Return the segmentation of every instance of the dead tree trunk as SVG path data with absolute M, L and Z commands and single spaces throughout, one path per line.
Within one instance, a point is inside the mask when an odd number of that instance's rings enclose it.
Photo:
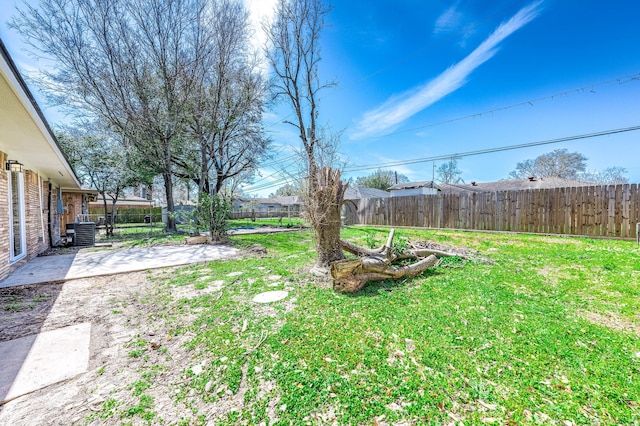
M 362 257 L 355 259 L 347 259 L 334 262 L 331 266 L 331 274 L 334 280 L 334 290 L 341 292 L 352 293 L 361 289 L 367 282 L 388 279 L 396 279 L 404 277 L 413 277 L 419 275 L 427 269 L 435 266 L 438 262 L 438 256 L 450 255 L 448 253 L 423 250 L 415 250 L 414 254 L 411 250 L 402 254 L 397 254 L 392 248 L 392 243 L 394 236 L 394 231 L 392 228 L 386 244 L 377 250 L 367 249 L 342 240 L 341 245 L 344 250 Z M 403 266 L 393 266 L 392 262 L 399 259 L 416 259 L 415 263 Z
M 341 220 L 341 207 L 347 187 L 340 179 L 340 171 L 325 167 L 318 171 L 315 182 L 311 187 L 312 192 L 306 201 L 307 217 L 314 229 L 315 233 L 318 256 L 314 269 L 326 274 L 328 266 L 333 262 L 344 259 L 340 238 Z

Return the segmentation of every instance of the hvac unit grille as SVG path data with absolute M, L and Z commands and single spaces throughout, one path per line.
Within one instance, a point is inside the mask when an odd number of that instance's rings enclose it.
M 95 245 L 95 222 L 82 222 L 80 223 L 75 223 L 75 227 L 74 246 L 91 246 Z

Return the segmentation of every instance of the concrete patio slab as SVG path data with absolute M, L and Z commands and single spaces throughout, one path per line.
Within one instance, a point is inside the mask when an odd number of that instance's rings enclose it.
M 220 245 L 181 245 L 177 246 L 154 246 L 150 247 L 94 251 L 82 250 L 75 254 L 46 256 L 34 258 L 16 270 L 0 283 L 0 288 L 60 281 L 97 276 L 108 275 L 181 265 L 228 258 L 238 255 L 239 250 L 228 246 Z
M 89 354 L 91 327 L 91 323 L 84 323 L 24 337 L 0 343 L 0 359 L 2 363 L 0 370 L 0 404 L 26 394 L 76 376 L 86 371 L 89 364 Z

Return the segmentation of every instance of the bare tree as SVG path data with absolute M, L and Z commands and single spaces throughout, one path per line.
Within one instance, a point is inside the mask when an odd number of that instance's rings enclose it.
M 84 0 L 79 2 L 64 0 L 41 0 L 38 9 L 27 4 L 11 24 L 41 54 L 55 60 L 56 69 L 44 72 L 45 77 L 42 81 L 53 99 L 75 113 L 89 113 L 102 118 L 121 134 L 126 135 L 126 141 L 147 157 L 153 159 L 163 177 L 169 218 L 166 230 L 175 231 L 172 173 L 175 157 L 174 150 L 179 141 L 186 117 L 186 106 L 192 96 L 197 78 L 198 64 L 202 57 L 203 26 L 207 17 L 209 0 Z
M 465 182 L 461 177 L 462 171 L 458 168 L 457 159 L 451 159 L 445 163 L 444 163 L 437 168 L 436 171 L 438 175 L 437 180 L 442 183 L 451 184 L 460 184 Z
M 537 178 L 556 177 L 566 179 L 578 179 L 580 174 L 585 171 L 587 158 L 583 154 L 576 152 L 569 153 L 567 149 L 558 149 L 549 153 L 543 154 L 534 159 L 530 159 L 518 163 L 515 170 L 510 173 L 510 178 L 515 179 L 525 179 L 532 176 Z
M 321 83 L 318 74 L 318 66 L 320 59 L 320 35 L 325 23 L 325 17 L 331 10 L 320 0 L 278 0 L 274 21 L 265 28 L 270 46 L 267 52 L 267 58 L 275 75 L 273 85 L 275 97 L 288 103 L 293 111 L 294 119 L 286 121 L 297 129 L 302 144 L 307 178 L 305 208 L 306 215 L 315 232 L 318 257 L 316 263 L 316 270 L 325 270 L 330 263 L 344 258 L 340 243 L 340 210 L 346 188 L 340 179 L 340 171 L 324 165 L 334 158 L 335 138 L 328 136 L 322 137 L 322 130 L 318 123 L 319 112 L 318 103 L 318 94 L 322 89 L 332 86 L 332 83 Z
M 587 182 L 592 182 L 595 184 L 608 185 L 625 184 L 629 182 L 629 178 L 626 176 L 627 172 L 625 168 L 618 166 L 609 167 L 601 171 L 594 170 L 586 172 L 580 175 L 580 180 Z
M 195 144 L 198 156 L 182 166 L 187 170 L 195 164 L 199 168 L 194 178 L 200 191 L 211 195 L 219 193 L 226 181 L 255 170 L 267 151 L 269 140 L 265 137 L 262 124 L 262 113 L 265 101 L 266 85 L 254 53 L 250 51 L 250 31 L 248 22 L 249 16 L 242 2 L 237 0 L 219 0 L 212 3 L 213 9 L 206 35 L 206 59 L 201 62 L 201 77 L 189 120 L 189 134 Z

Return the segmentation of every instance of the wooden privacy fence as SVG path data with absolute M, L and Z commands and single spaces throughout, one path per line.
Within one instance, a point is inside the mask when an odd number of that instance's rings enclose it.
M 640 195 L 638 184 L 557 188 L 528 190 L 467 193 L 439 193 L 435 195 L 427 195 L 357 200 L 358 208 L 353 219 L 361 224 L 374 225 L 506 231 L 632 238 L 636 238 L 636 223 L 640 221 Z

